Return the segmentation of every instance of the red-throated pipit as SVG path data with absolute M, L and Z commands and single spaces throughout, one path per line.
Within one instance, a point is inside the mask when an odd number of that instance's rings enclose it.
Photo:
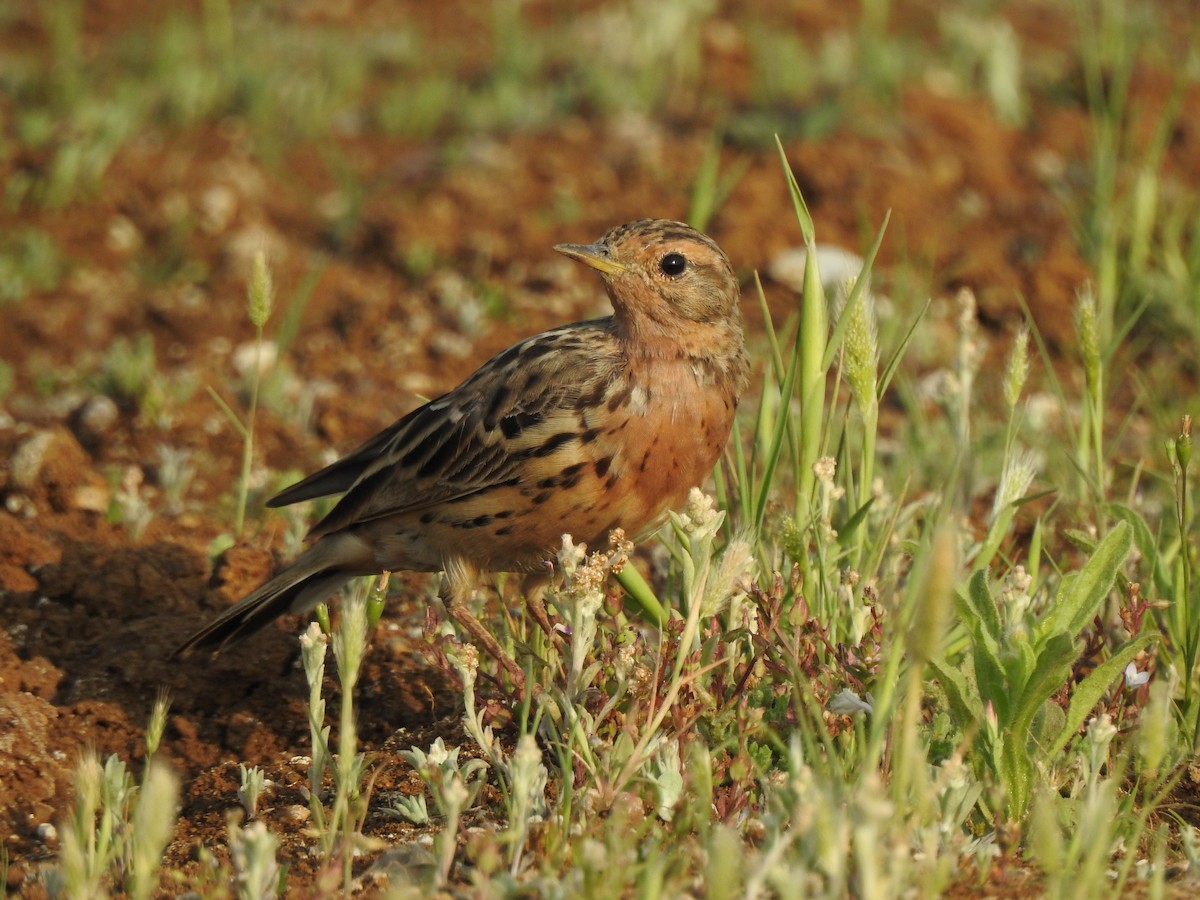
M 614 316 L 559 327 L 524 340 L 491 359 L 454 390 L 413 411 L 345 457 L 278 494 L 267 505 L 276 507 L 341 492 L 342 500 L 309 532 L 312 545 L 287 567 L 190 638 L 177 652 L 223 647 L 254 632 L 281 614 L 308 611 L 354 577 L 394 570 L 445 571 L 443 596 L 448 613 L 522 684 L 522 672 L 467 607 L 481 571 L 533 571 L 555 554 L 564 533 L 595 547 L 616 527 L 636 536 L 659 524 L 668 510 L 682 505 L 690 488 L 705 481 L 728 439 L 738 399 L 749 380 L 737 283 L 728 259 L 713 241 L 685 224 L 666 220 L 640 220 L 611 229 L 594 245 L 560 244 L 554 249 L 599 271 L 614 308 Z

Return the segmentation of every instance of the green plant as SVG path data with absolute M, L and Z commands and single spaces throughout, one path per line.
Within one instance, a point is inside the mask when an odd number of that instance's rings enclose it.
M 121 524 L 134 541 L 140 540 L 145 530 L 153 520 L 155 513 L 148 500 L 143 489 L 144 476 L 141 468 L 137 466 L 128 466 L 122 471 L 111 470 L 109 480 L 112 492 L 107 512 L 108 521 L 114 524 Z
M 242 462 L 235 513 L 235 536 L 240 537 L 243 531 L 254 451 L 254 431 L 258 405 L 259 390 L 262 378 L 262 361 L 264 349 L 263 330 L 272 310 L 274 295 L 271 275 L 265 255 L 260 252 L 255 257 L 254 266 L 247 293 L 247 307 L 250 319 L 255 329 L 256 364 L 251 368 L 249 407 L 246 420 L 241 419 L 213 388 L 209 387 L 209 394 L 220 407 L 242 438 Z
M 128 897 L 149 898 L 158 885 L 162 853 L 173 832 L 179 791 L 178 777 L 155 756 L 165 728 L 168 700 L 158 697 L 145 733 L 146 763 L 141 784 L 136 783 L 116 754 L 108 757 L 102 765 L 93 750 L 83 752 L 76 771 L 76 800 L 73 815 L 61 826 L 62 844 L 59 866 L 48 877 L 52 889 L 73 897 L 107 897 L 110 886 L 120 883 Z
M 248 819 L 256 819 L 258 802 L 266 783 L 265 776 L 261 768 L 256 766 L 248 767 L 243 764 L 239 763 L 240 784 L 238 790 L 238 798 L 242 805 Z
M 144 333 L 132 341 L 120 335 L 113 342 L 106 353 L 97 376 L 97 388 L 128 411 L 138 411 L 162 405 L 164 394 L 162 378 L 159 372 L 152 334 Z
M 177 515 L 183 511 L 188 489 L 195 475 L 195 467 L 191 464 L 192 450 L 184 447 L 173 447 L 163 444 L 157 448 L 158 464 L 158 482 L 162 489 L 166 510 L 170 514 Z
M 27 228 L 13 233 L 5 234 L 0 240 L 0 303 L 19 301 L 31 293 L 50 291 L 58 286 L 66 271 L 66 264 L 61 251 L 52 237 L 44 232 L 34 228 Z
M 1046 613 L 1035 618 L 1029 611 L 1029 599 L 1009 594 L 1007 608 L 1001 611 L 987 584 L 986 571 L 977 569 L 967 589 L 958 596 L 957 611 L 970 632 L 972 681 L 953 666 L 936 662 L 935 670 L 949 701 L 951 713 L 963 731 L 980 726 L 979 753 L 1007 787 L 1006 808 L 1010 818 L 1019 819 L 1025 814 L 1034 786 L 1035 769 L 1051 765 L 1126 665 L 1155 638 L 1151 633 L 1137 635 L 1121 646 L 1073 688 L 1065 716 L 1049 700 L 1063 688 L 1080 654 L 1078 635 L 1094 620 L 1132 547 L 1132 529 L 1120 522 L 1094 549 L 1087 564 L 1079 572 L 1064 577 Z
M 285 895 L 285 870 L 278 866 L 275 857 L 280 842 L 262 822 L 252 822 L 243 829 L 231 818 L 229 826 L 229 842 L 233 862 L 235 891 L 238 900 L 264 900 Z
M 318 607 L 318 622 L 313 622 L 300 637 L 303 664 L 310 691 L 308 704 L 312 759 L 309 770 L 309 807 L 323 857 L 327 863 L 333 860 L 335 851 L 341 854 L 344 889 L 350 890 L 351 866 L 356 849 L 371 846 L 360 830 L 368 810 L 369 790 L 363 790 L 368 767 L 366 756 L 359 751 L 354 703 L 354 692 L 368 643 L 369 633 L 381 613 L 386 576 L 377 591 L 372 592 L 367 581 L 361 578 L 342 600 L 337 628 L 330 631 L 327 608 Z M 325 724 L 325 703 L 321 695 L 327 648 L 332 643 L 341 692 L 336 755 L 332 750 L 329 740 L 331 728 Z M 323 801 L 325 774 L 332 776 L 334 791 L 332 804 L 327 812 Z
M 977 10 L 969 11 L 950 7 L 940 15 L 938 25 L 947 44 L 952 67 L 964 82 L 978 81 L 1001 122 L 1011 127 L 1022 125 L 1028 114 L 1029 99 L 1023 82 L 1021 38 L 1011 22 L 1001 17 L 980 16 Z

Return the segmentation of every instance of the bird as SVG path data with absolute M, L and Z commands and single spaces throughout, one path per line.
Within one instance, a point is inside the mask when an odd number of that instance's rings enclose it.
M 554 250 L 597 271 L 613 307 L 613 315 L 557 327 L 521 341 L 494 356 L 457 387 L 411 411 L 342 458 L 278 493 L 266 505 L 274 508 L 341 493 L 335 507 L 309 530 L 307 549 L 282 570 L 195 633 L 174 652 L 180 658 L 202 648 L 216 652 L 254 633 L 282 614 L 306 612 L 335 594 L 354 577 L 404 570 L 445 573 L 440 595 L 447 613 L 522 686 L 523 672 L 470 610 L 469 602 L 484 572 L 532 573 L 545 568 L 566 535 L 595 547 L 617 528 L 634 537 L 652 532 L 706 480 L 729 439 L 738 402 L 750 379 L 737 277 L 727 257 L 713 240 L 685 223 L 664 219 L 640 219 L 610 229 L 594 244 L 555 244 Z

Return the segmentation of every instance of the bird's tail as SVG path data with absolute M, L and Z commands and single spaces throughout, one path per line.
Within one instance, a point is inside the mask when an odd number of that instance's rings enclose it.
M 281 572 L 211 621 L 174 651 L 173 658 L 185 657 L 199 649 L 208 649 L 217 652 L 255 633 L 281 615 L 308 611 L 332 595 L 357 573 L 340 566 L 333 567 L 336 554 L 322 541 L 312 547 Z

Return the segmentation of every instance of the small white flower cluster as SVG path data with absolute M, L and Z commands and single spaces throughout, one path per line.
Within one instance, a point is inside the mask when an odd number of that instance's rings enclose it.
M 740 606 L 746 595 L 746 581 L 755 564 L 752 543 L 743 535 L 732 537 L 714 564 L 716 538 L 725 520 L 725 513 L 716 509 L 714 499 L 695 487 L 689 493 L 688 503 L 683 514 L 671 514 L 672 525 L 685 550 L 676 557 L 683 564 L 685 588 L 688 603 L 700 602 L 700 615 L 707 617 L 718 614 L 732 605 L 734 622 L 743 617 Z
M 573 597 L 601 591 L 609 574 L 619 572 L 626 562 L 635 545 L 625 537 L 623 529 L 613 529 L 609 536 L 610 552 L 595 551 L 588 557 L 586 544 L 576 544 L 568 533 L 562 536 L 562 545 L 557 556 L 559 566 L 564 576 L 563 590 Z
M 1032 577 L 1022 565 L 1015 565 L 1004 577 L 999 588 L 999 605 L 1006 632 L 1012 640 L 1022 640 L 1028 634 L 1029 624 L 1029 612 L 1033 598 L 1029 591 L 1033 583 Z
M 697 537 L 714 535 L 724 520 L 724 514 L 715 509 L 715 500 L 696 486 L 689 491 L 687 505 L 684 512 L 678 516 L 680 525 L 686 534 Z
M 611 532 L 609 538 L 610 548 L 608 552 L 597 551 L 588 556 L 585 544 L 576 544 L 570 535 L 563 535 L 558 561 L 564 577 L 558 594 L 570 638 L 570 649 L 567 690 L 568 696 L 577 696 L 592 680 L 584 672 L 587 659 L 595 644 L 598 626 L 597 618 L 605 598 L 604 587 L 610 573 L 617 573 L 626 564 L 634 544 L 626 538 L 623 530 L 618 528 Z
M 832 524 L 833 507 L 845 496 L 845 488 L 835 484 L 837 463 L 833 457 L 826 456 L 818 459 L 812 467 L 818 482 L 819 523 L 825 542 L 835 541 L 838 533 Z

